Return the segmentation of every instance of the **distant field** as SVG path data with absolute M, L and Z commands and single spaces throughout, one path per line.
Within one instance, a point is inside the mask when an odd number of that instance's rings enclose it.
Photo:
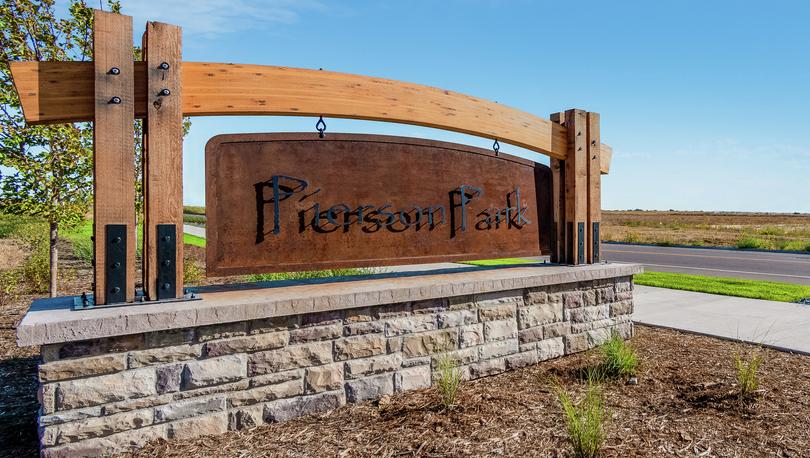
M 810 251 L 810 214 L 748 213 L 722 212 L 633 211 L 603 211 L 602 240 L 632 243 L 646 243 L 662 245 L 684 245 L 733 247 L 745 249 L 760 249 L 802 251 Z

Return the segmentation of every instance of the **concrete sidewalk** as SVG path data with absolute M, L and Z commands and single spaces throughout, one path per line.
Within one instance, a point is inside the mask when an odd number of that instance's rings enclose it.
M 633 318 L 638 323 L 659 326 L 762 344 L 777 348 L 810 355 L 810 306 L 790 303 L 741 298 L 635 285 L 635 307 Z
M 206 238 L 206 231 L 205 227 L 201 227 L 187 224 L 184 224 L 183 229 L 184 233 L 192 235 L 203 238 Z

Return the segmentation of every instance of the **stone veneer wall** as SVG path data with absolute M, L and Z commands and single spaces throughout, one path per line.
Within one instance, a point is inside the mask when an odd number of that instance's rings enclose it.
M 632 336 L 632 276 L 536 288 L 247 321 L 42 346 L 43 364 L 39 367 L 41 413 L 39 424 L 44 457 L 107 454 L 135 447 L 158 438 L 187 438 L 249 427 L 339 407 L 347 402 L 370 400 L 405 390 L 430 387 L 437 353 L 448 350 L 460 363 L 465 380 L 488 376 L 594 347 L 604 341 L 613 329 L 626 338 Z

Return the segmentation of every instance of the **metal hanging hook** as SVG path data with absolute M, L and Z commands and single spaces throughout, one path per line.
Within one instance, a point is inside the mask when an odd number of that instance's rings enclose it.
M 326 125 L 324 121 L 322 116 L 320 116 L 319 119 L 316 124 L 316 129 L 319 133 L 319 138 L 325 138 L 325 134 L 324 132 L 326 128 Z
M 497 139 L 495 139 L 493 144 L 492 148 L 495 153 L 496 157 L 497 156 L 499 155 L 500 145 Z

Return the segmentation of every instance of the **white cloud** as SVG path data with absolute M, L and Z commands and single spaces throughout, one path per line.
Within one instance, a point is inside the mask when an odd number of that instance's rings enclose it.
M 241 32 L 262 27 L 270 23 L 288 24 L 297 22 L 303 13 L 326 10 L 326 6 L 316 0 L 137 0 L 123 0 L 122 5 L 123 13 L 133 16 L 136 28 L 148 21 L 166 22 L 183 27 L 184 35 L 194 35 L 213 38 L 219 35 L 234 32 Z

